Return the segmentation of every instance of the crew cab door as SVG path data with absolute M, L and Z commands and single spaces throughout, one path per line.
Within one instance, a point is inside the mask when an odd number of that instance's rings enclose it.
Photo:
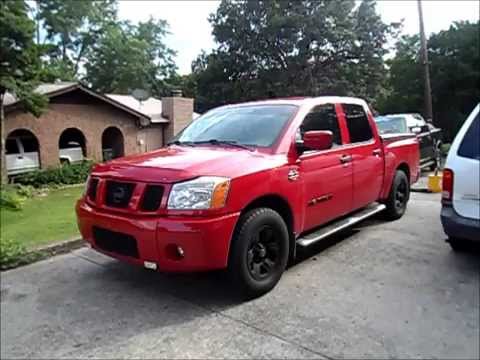
M 305 209 L 305 213 L 303 230 L 308 230 L 327 222 L 349 212 L 352 205 L 352 166 L 350 155 L 344 145 L 345 141 L 334 104 L 323 104 L 314 107 L 306 116 L 297 132 L 297 142 L 301 142 L 303 135 L 306 131 L 321 130 L 330 130 L 333 135 L 333 144 L 331 149 L 321 151 L 305 149 L 298 159 L 300 176 L 303 186 L 303 194 L 302 199 Z
M 360 208 L 378 200 L 382 188 L 384 173 L 384 161 L 383 146 L 377 133 L 374 129 L 374 121 L 369 112 L 362 105 L 354 104 L 342 104 L 343 114 L 348 131 L 349 150 L 350 150 L 353 162 L 353 203 L 352 210 Z

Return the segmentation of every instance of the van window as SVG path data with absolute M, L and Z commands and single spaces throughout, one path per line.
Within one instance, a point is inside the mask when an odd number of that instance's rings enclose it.
M 460 156 L 468 158 L 480 160 L 480 142 L 479 138 L 480 130 L 480 126 L 479 115 L 477 114 L 464 136 L 457 153 Z
M 373 138 L 373 136 L 369 122 L 366 113 L 361 105 L 351 104 L 341 104 L 344 112 L 350 136 L 350 143 L 362 142 L 367 141 Z
M 335 108 L 333 104 L 325 104 L 317 106 L 306 115 L 300 127 L 300 135 L 303 140 L 303 134 L 307 131 L 317 131 L 328 130 L 332 132 L 333 136 L 332 141 L 333 145 L 341 145 L 342 143 L 340 130 Z

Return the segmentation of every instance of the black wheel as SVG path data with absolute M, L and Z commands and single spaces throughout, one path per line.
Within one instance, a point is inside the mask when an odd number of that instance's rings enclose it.
M 468 246 L 468 241 L 464 239 L 452 237 L 449 237 L 447 241 L 450 245 L 453 251 L 458 252 L 464 251 L 467 250 Z
M 385 211 L 385 215 L 388 220 L 395 220 L 400 218 L 405 213 L 410 192 L 410 186 L 408 178 L 404 171 L 397 170 L 395 174 L 389 196 L 385 204 L 387 207 Z
M 288 231 L 286 224 L 278 213 L 269 208 L 258 208 L 245 213 L 240 219 L 233 236 L 229 259 L 228 271 L 235 287 L 239 289 L 242 294 L 249 298 L 257 297 L 271 290 L 281 278 L 287 264 L 289 250 Z

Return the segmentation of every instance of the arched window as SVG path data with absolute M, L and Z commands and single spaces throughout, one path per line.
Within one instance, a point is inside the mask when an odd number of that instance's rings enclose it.
M 124 156 L 124 138 L 122 132 L 116 127 L 108 127 L 103 131 L 102 138 L 102 148 L 103 160 L 106 161 L 116 158 Z
M 36 137 L 31 131 L 24 129 L 16 129 L 7 136 L 5 145 L 6 147 L 6 166 L 8 175 L 13 175 L 33 170 L 40 168 L 40 151 L 38 139 Z
M 62 163 L 72 163 L 81 161 L 85 158 L 86 154 L 86 140 L 84 135 L 79 129 L 73 128 L 66 128 L 61 134 L 59 138 L 59 158 Z

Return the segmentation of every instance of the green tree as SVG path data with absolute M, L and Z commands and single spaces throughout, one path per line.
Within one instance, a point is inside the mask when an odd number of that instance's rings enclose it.
M 22 0 L 0 1 L 0 120 L 0 142 L 1 180 L 3 184 L 6 180 L 5 147 L 5 135 L 4 101 L 7 91 L 21 100 L 26 110 L 38 117 L 48 101 L 44 96 L 34 92 L 40 70 L 40 56 L 39 49 L 33 41 L 35 24 L 28 16 L 28 5 Z
M 174 52 L 165 45 L 164 38 L 167 33 L 167 21 L 150 19 L 135 26 L 127 21 L 109 26 L 87 53 L 85 66 L 86 72 L 85 80 L 95 89 L 102 92 L 107 92 L 127 93 L 136 88 L 141 88 L 149 91 L 153 96 L 160 96 L 165 95 L 169 88 L 167 80 L 175 74 L 176 67 L 173 60 Z
M 375 1 L 364 0 L 357 7 L 354 0 L 338 1 L 321 0 L 317 1 L 304 0 L 234 1 L 223 0 L 218 9 L 210 18 L 215 39 L 219 45 L 217 50 L 208 55 L 203 53 L 192 66 L 197 78 L 199 96 L 210 104 L 276 96 L 314 95 L 331 94 L 361 96 L 373 101 L 384 82 L 386 72 L 383 60 L 388 37 L 396 34 L 397 25 L 383 23 L 375 10 Z
M 36 16 L 37 26 L 42 27 L 46 32 L 45 43 L 43 44 L 48 52 L 44 66 L 43 76 L 45 81 L 62 80 L 71 80 L 77 77 L 85 60 L 86 54 L 91 46 L 95 44 L 107 26 L 116 22 L 117 11 L 116 0 L 99 0 L 95 1 L 87 0 L 83 1 L 73 0 L 38 0 Z
M 380 110 L 383 112 L 395 113 L 408 112 L 417 112 L 423 108 L 423 69 L 421 64 L 419 55 L 420 47 L 420 39 L 418 35 L 411 36 L 403 35 L 396 44 L 396 53 L 394 58 L 387 62 L 390 69 L 389 74 L 389 78 L 387 86 L 389 90 L 385 97 L 380 101 Z
M 434 116 L 433 122 L 444 130 L 445 141 L 451 141 L 467 116 L 477 103 L 480 98 L 480 43 L 479 32 L 480 22 L 475 23 L 467 22 L 456 22 L 449 29 L 431 35 L 427 43 L 429 55 Z M 419 55 L 419 38 L 415 36 L 405 36 L 397 44 L 396 56 L 390 61 L 390 69 L 389 84 L 390 92 L 381 103 L 380 110 L 385 113 L 412 112 L 422 112 L 423 106 L 423 83 L 422 70 Z

